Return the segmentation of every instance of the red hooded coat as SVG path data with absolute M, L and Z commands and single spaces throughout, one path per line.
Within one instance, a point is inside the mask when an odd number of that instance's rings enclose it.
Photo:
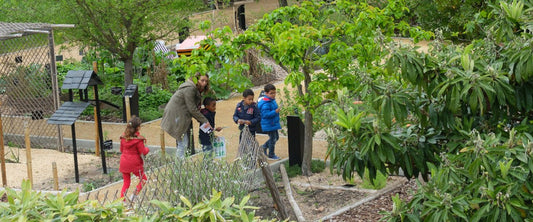
M 123 173 L 139 172 L 143 170 L 143 159 L 141 158 L 141 154 L 144 155 L 148 154 L 149 150 L 145 145 L 146 139 L 138 134 L 140 133 L 138 131 L 134 137 L 128 140 L 122 134 L 121 139 L 121 143 L 120 148 L 121 154 L 119 171 Z

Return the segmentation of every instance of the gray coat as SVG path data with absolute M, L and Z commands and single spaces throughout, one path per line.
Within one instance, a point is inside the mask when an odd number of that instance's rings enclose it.
M 166 105 L 161 123 L 161 128 L 174 138 L 181 140 L 182 136 L 186 133 L 191 123 L 191 118 L 193 117 L 202 124 L 209 121 L 200 113 L 199 108 L 201 101 L 201 95 L 195 84 L 191 81 L 185 81 L 178 89 L 171 98 L 167 105 Z

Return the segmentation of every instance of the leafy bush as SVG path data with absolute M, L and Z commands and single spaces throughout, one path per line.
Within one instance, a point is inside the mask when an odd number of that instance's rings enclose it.
M 483 30 L 467 30 L 468 26 L 466 24 L 476 19 L 476 13 L 484 10 L 488 8 L 489 0 L 412 0 L 408 0 L 407 4 L 410 10 L 409 19 L 426 30 L 436 31 L 437 30 L 441 30 L 446 38 L 451 38 L 463 40 L 470 40 L 474 38 L 482 37 L 484 34 Z
M 496 134 L 480 134 L 474 130 L 471 134 L 471 139 L 460 149 L 459 153 L 447 154 L 441 154 L 443 162 L 439 168 L 431 164 L 431 180 L 420 188 L 408 204 L 397 202 L 397 206 L 394 211 L 389 213 L 388 217 L 389 221 L 454 221 L 458 220 L 471 221 L 525 221 L 533 217 L 533 137 L 528 134 L 515 135 L 515 131 L 511 130 L 507 140 Z
M 297 165 L 295 165 L 289 166 L 289 162 L 287 161 L 283 163 L 285 166 L 287 172 L 287 176 L 290 178 L 295 177 L 302 174 L 301 166 Z M 320 160 L 312 160 L 311 163 L 311 169 L 312 173 L 318 173 L 322 172 L 325 168 L 325 162 Z
M 239 204 L 234 203 L 235 197 L 229 197 L 222 201 L 222 193 L 213 190 L 210 199 L 206 198 L 202 201 L 194 205 L 186 197 L 180 196 L 181 203 L 177 205 L 158 200 L 151 200 L 149 205 L 153 206 L 157 209 L 153 216 L 145 215 L 137 215 L 128 213 L 121 199 L 108 204 L 104 206 L 100 205 L 97 200 L 89 200 L 79 203 L 79 192 L 66 193 L 65 191 L 57 195 L 49 194 L 43 194 L 39 192 L 32 191 L 30 182 L 26 179 L 22 184 L 22 191 L 18 192 L 8 188 L 5 190 L 0 191 L 0 197 L 5 197 L 8 202 L 0 202 L 0 221 L 210 221 L 224 221 L 228 220 L 235 221 L 265 221 L 255 217 L 254 207 L 245 205 L 250 196 L 243 197 Z
M 157 206 L 160 210 L 150 219 L 153 221 L 224 221 L 228 220 L 233 221 L 259 221 L 259 219 L 255 218 L 255 212 L 253 211 L 247 214 L 246 210 L 258 209 L 256 207 L 246 206 L 249 196 L 245 196 L 240 202 L 239 204 L 234 204 L 235 198 L 231 197 L 222 200 L 222 193 L 214 190 L 213 191 L 210 199 L 206 199 L 194 205 L 189 200 L 183 196 L 180 197 L 181 203 L 180 205 L 174 205 L 170 203 L 157 200 L 152 200 L 151 203 Z
M 57 195 L 47 194 L 43 194 L 39 192 L 32 191 L 30 182 L 26 180 L 22 182 L 22 191 L 18 192 L 8 188 L 0 192 L 0 197 L 6 195 L 7 197 L 7 202 L 0 202 L 0 221 L 118 221 L 136 221 L 139 219 L 134 216 L 127 216 L 122 201 L 118 200 L 104 206 L 100 205 L 96 200 L 92 200 L 78 203 L 79 192 L 66 193 L 65 191 Z

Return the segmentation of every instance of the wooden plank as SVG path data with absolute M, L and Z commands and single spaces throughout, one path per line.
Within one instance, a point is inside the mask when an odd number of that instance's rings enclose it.
M 279 190 L 278 190 L 275 182 L 273 176 L 269 163 L 267 161 L 266 157 L 262 152 L 258 152 L 257 154 L 258 158 L 258 163 L 261 168 L 264 179 L 268 189 L 269 189 L 274 202 L 274 206 L 278 211 L 283 219 L 288 219 L 288 214 L 285 206 L 281 200 Z M 260 149 L 255 149 L 258 150 L 262 150 Z

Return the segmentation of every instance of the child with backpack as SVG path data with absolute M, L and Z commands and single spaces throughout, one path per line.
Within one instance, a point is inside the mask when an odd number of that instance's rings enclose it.
M 275 145 L 279 138 L 278 130 L 281 129 L 279 111 L 280 113 L 280 109 L 275 99 L 276 95 L 276 90 L 275 86 L 271 84 L 268 84 L 264 86 L 265 96 L 259 101 L 258 106 L 260 110 L 261 114 L 261 126 L 263 133 L 265 133 L 270 137 L 261 147 L 263 148 L 264 154 L 268 156 L 269 159 L 276 160 L 281 159 L 275 153 Z M 266 154 L 268 149 L 268 155 Z

